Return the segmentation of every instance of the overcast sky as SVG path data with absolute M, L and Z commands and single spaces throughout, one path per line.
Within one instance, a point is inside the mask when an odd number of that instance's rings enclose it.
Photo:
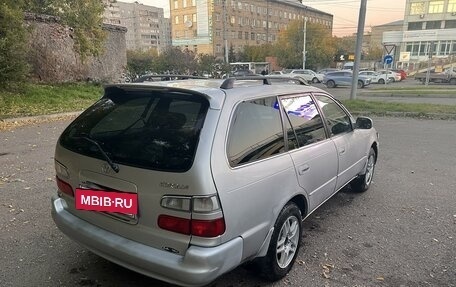
M 361 0 L 303 0 L 303 4 L 334 15 L 333 34 L 337 36 L 342 36 L 349 35 L 356 33 Z M 365 31 L 370 31 L 370 27 L 404 19 L 405 0 L 367 0 L 367 7 Z M 169 17 L 169 0 L 136 0 L 140 3 L 147 5 L 164 8 L 165 17 Z M 135 0 L 123 0 L 120 2 L 134 2 Z

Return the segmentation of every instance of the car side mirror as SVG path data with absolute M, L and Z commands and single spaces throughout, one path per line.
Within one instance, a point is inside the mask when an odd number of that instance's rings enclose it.
M 356 120 L 356 128 L 359 129 L 371 129 L 373 125 L 372 119 L 371 119 L 367 117 L 358 117 Z

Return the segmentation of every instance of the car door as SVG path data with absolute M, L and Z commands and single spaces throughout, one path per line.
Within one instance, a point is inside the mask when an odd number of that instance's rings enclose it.
M 299 185 L 304 189 L 308 196 L 309 200 L 309 210 L 310 212 L 321 204 L 335 192 L 338 168 L 338 160 L 336 148 L 334 144 L 327 136 L 322 119 L 313 99 L 310 94 L 306 93 L 301 95 L 287 96 L 280 97 L 280 102 L 284 112 L 284 122 L 287 137 L 289 153 L 294 164 Z
M 363 168 L 367 158 L 366 149 L 366 139 L 364 135 L 354 128 L 352 117 L 340 104 L 330 97 L 324 94 L 315 94 L 316 99 L 322 110 L 327 128 L 330 134 L 331 139 L 337 149 L 338 163 L 338 173 L 336 186 L 336 190 L 338 190 L 348 183 L 352 179 L 358 175 Z

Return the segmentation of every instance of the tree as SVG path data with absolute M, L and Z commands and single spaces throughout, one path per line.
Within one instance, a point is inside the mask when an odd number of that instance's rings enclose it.
M 383 54 L 384 50 L 380 47 L 370 47 L 366 54 L 365 55 L 364 60 L 368 60 L 381 61 L 382 59 Z
M 333 60 L 333 57 L 335 52 L 333 39 L 329 30 L 320 24 L 307 23 L 306 32 L 306 67 L 316 69 L 320 67 L 328 66 Z M 274 49 L 277 56 L 279 65 L 283 67 L 292 68 L 298 68 L 302 67 L 303 55 L 302 53 L 304 44 L 303 39 L 304 38 L 303 31 L 304 24 L 303 21 L 294 21 L 289 24 L 287 29 L 279 34 L 279 38 Z
M 211 76 L 215 77 L 216 71 L 217 69 L 215 63 L 216 65 L 216 57 L 212 55 L 206 54 L 199 54 L 197 59 L 198 65 L 197 71 L 198 75 L 202 75 L 206 73 L 210 74 Z
M 26 76 L 28 72 L 28 66 L 26 60 L 27 49 L 26 40 L 27 31 L 24 26 L 24 16 L 20 7 L 12 1 L 9 3 L 5 3 L 0 4 L 0 86 L 4 86 L 9 83 L 14 82 L 20 82 L 26 79 Z
M 345 55 L 350 54 L 354 54 L 356 45 L 356 36 L 346 36 L 341 38 L 335 37 L 336 54 Z
M 192 51 L 186 50 L 182 51 L 179 47 L 170 47 L 161 53 L 155 62 L 154 60 L 153 70 L 162 73 L 185 74 L 192 73 L 198 69 L 198 65 L 195 53 Z
M 83 61 L 89 55 L 97 56 L 103 51 L 103 45 L 106 35 L 102 28 L 104 6 L 101 0 L 24 0 L 24 9 L 30 12 L 46 14 L 60 17 L 63 24 L 73 28 L 75 36 L 75 46 Z
M 274 51 L 275 49 L 274 45 L 270 44 L 262 44 L 264 45 L 256 46 L 246 46 L 243 51 L 241 55 L 242 55 L 242 59 L 240 59 L 240 61 L 251 62 L 264 62 L 267 56 L 269 56 L 274 55 Z
M 141 51 L 137 51 L 127 50 L 127 67 L 128 73 L 131 78 L 142 75 L 153 70 L 153 66 L 154 60 L 159 56 L 156 50 Z
M 236 62 L 237 60 L 233 45 L 230 45 L 230 47 L 228 53 L 228 61 L 229 63 Z
M 336 51 L 334 47 L 334 40 L 332 36 L 330 31 L 321 24 L 311 23 L 307 23 L 306 52 L 306 68 L 310 68 L 316 70 L 321 68 L 330 66 L 333 62 L 333 58 Z

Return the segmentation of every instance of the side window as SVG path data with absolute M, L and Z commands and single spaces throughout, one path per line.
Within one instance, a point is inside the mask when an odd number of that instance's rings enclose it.
M 285 146 L 282 126 L 276 97 L 272 97 L 257 100 L 242 102 L 236 108 L 232 121 L 229 133 L 227 154 L 230 164 L 233 167 L 258 160 L 267 158 L 285 151 Z
M 308 94 L 307 96 L 298 96 L 280 99 L 281 103 L 284 108 L 288 118 L 288 120 L 293 132 L 288 131 L 289 139 L 296 138 L 299 146 L 302 147 L 325 139 L 326 137 L 324 126 L 320 115 L 314 102 Z M 289 143 L 290 149 L 292 147 Z
M 346 133 L 352 131 L 352 128 L 350 116 L 332 99 L 326 96 L 322 95 L 315 95 L 316 98 L 326 120 L 326 123 L 330 132 L 331 136 L 334 136 L 339 134 Z

